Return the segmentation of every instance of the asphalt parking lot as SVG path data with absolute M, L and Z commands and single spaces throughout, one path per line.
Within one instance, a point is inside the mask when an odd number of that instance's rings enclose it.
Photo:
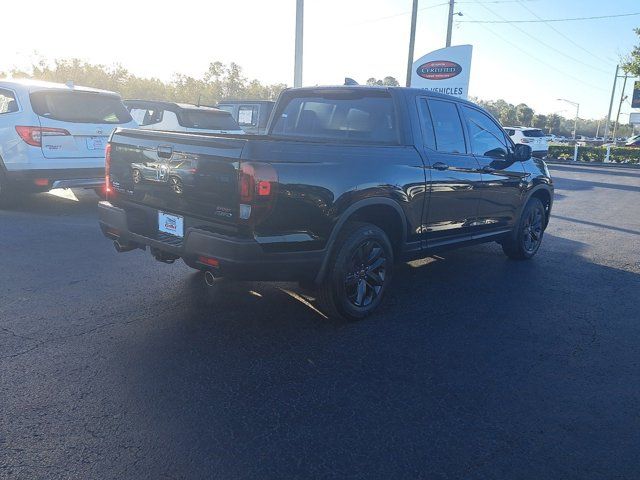
M 392 293 L 380 314 L 364 322 L 344 325 L 328 321 L 308 306 L 295 285 L 221 281 L 212 288 L 205 287 L 202 277 L 181 263 L 165 266 L 141 251 L 117 255 L 96 224 L 96 196 L 91 192 L 76 192 L 77 200 L 43 193 L 10 210 L 0 210 L 0 478 L 130 479 L 193 478 L 254 478 L 597 479 L 638 479 L 640 470 L 640 169 L 552 166 L 557 192 L 553 218 L 537 258 L 524 263 L 507 260 L 496 243 L 468 248 L 400 267 Z

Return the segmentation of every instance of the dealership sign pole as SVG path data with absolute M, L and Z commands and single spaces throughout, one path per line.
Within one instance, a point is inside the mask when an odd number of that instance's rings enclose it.
M 427 54 L 415 61 L 412 68 L 411 87 L 424 89 L 458 97 L 464 99 L 468 99 L 468 90 L 472 53 L 472 45 L 460 45 L 437 50 Z

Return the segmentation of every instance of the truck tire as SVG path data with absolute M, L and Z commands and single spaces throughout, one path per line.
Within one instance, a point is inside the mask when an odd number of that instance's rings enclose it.
M 331 318 L 352 321 L 360 320 L 371 314 L 381 303 L 391 281 L 394 263 L 392 246 L 386 233 L 375 225 L 359 222 L 349 222 L 337 238 L 329 263 L 327 277 L 318 290 L 317 297 L 322 310 Z
M 545 219 L 546 213 L 542 203 L 537 197 L 532 197 L 527 203 L 516 226 L 513 230 L 502 242 L 502 248 L 504 252 L 509 258 L 517 260 L 526 260 L 532 258 L 537 252 L 541 244 L 546 223 Z

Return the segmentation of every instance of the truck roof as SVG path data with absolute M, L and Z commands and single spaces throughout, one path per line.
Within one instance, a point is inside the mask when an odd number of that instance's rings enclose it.
M 30 92 L 45 90 L 81 91 L 86 92 L 114 95 L 120 97 L 116 92 L 89 87 L 74 85 L 73 83 L 65 84 L 25 78 L 16 79 L 8 78 L 0 79 L 0 86 L 7 88 L 17 87 L 21 87 Z
M 302 92 L 307 91 L 314 92 L 328 90 L 361 90 L 382 91 L 386 91 L 390 92 L 394 91 L 406 96 L 426 96 L 451 100 L 467 104 L 472 106 L 476 106 L 473 102 L 452 96 L 429 90 L 409 87 L 389 86 L 355 85 L 329 85 L 325 86 L 303 87 L 286 89 L 287 92 Z
M 219 101 L 218 104 L 270 104 L 274 104 L 275 102 L 276 101 L 268 100 L 264 100 L 244 99 L 226 99 Z

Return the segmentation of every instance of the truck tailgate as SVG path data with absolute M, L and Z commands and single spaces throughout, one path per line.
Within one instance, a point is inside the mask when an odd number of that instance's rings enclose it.
M 238 218 L 238 173 L 239 161 L 246 139 L 230 138 L 145 130 L 125 130 L 117 129 L 112 136 L 109 172 L 111 183 L 110 200 L 115 203 L 137 204 L 170 213 L 216 222 L 235 225 Z

